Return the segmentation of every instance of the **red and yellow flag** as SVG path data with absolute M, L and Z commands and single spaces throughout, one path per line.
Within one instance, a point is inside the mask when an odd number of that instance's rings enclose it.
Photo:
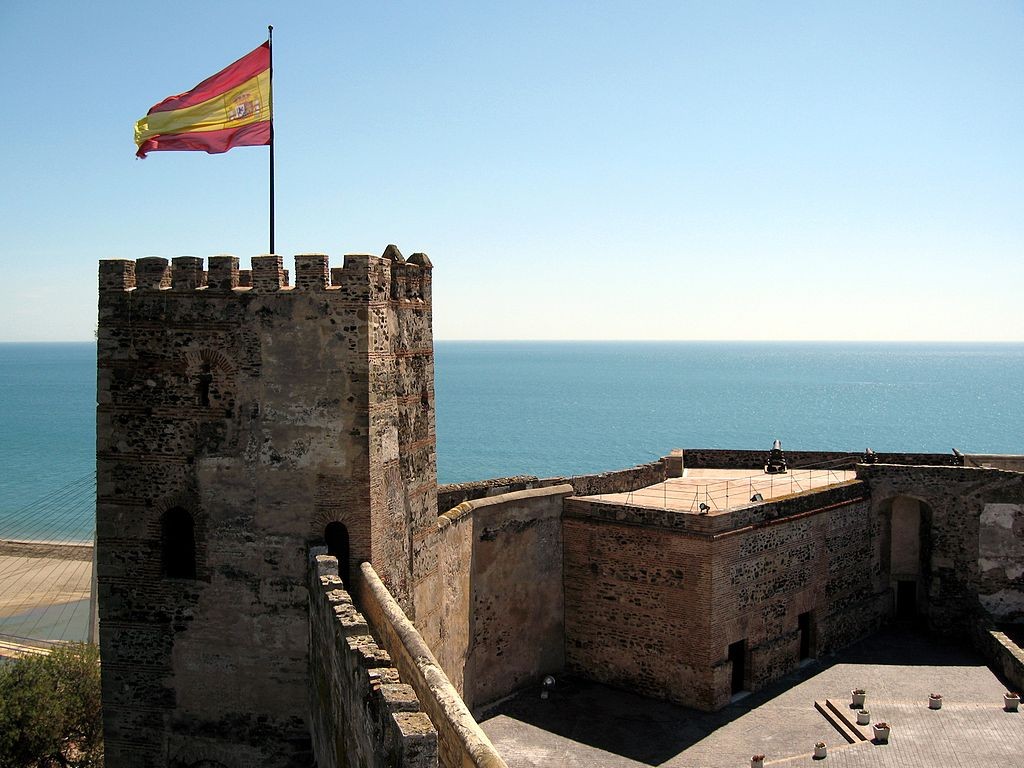
M 135 142 L 138 147 L 137 156 L 143 158 L 151 151 L 204 151 L 208 153 L 221 153 L 237 146 L 258 146 L 271 144 L 270 44 L 269 41 L 185 93 L 169 97 L 155 105 L 135 124 Z

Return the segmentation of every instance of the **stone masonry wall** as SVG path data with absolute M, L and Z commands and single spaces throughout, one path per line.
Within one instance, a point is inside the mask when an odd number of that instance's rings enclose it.
M 1024 473 L 987 468 L 871 465 L 858 467 L 858 475 L 870 486 L 872 503 L 885 537 L 894 499 L 908 497 L 923 502 L 928 539 L 923 542 L 926 592 L 921 606 L 932 630 L 966 636 L 980 609 L 988 610 L 1000 621 L 1024 621 L 1024 603 L 1021 599 L 1021 576 L 1024 572 L 1024 520 L 1019 511 L 1024 503 Z M 888 554 L 883 552 L 883 570 L 888 571 Z
M 358 591 L 357 600 L 381 646 L 387 650 L 404 680 L 411 685 L 438 732 L 438 764 L 444 768 L 508 768 L 477 723 L 426 643 L 369 563 L 363 563 L 356 583 Z
M 747 651 L 745 687 L 756 691 L 794 668 L 800 657 L 799 615 L 811 613 L 812 648 L 819 652 L 852 642 L 879 625 L 878 570 L 873 542 L 875 528 L 863 483 L 855 482 L 719 514 L 697 515 L 578 499 L 566 500 L 564 525 L 565 569 L 566 655 L 569 669 L 584 676 L 704 709 L 717 709 L 729 702 L 733 666 L 728 657 L 728 645 L 745 639 Z
M 337 559 L 318 555 L 310 567 L 310 706 L 314 753 L 318 768 L 431 768 L 437 766 L 437 734 L 429 718 L 422 710 L 413 688 L 402 681 L 388 654 L 377 645 L 363 616 L 356 609 L 338 574 Z
M 707 538 L 652 526 L 629 524 L 586 514 L 599 503 L 568 499 L 563 523 L 566 666 L 571 672 L 598 681 L 685 704 L 706 707 L 712 696 L 712 682 L 707 673 L 713 661 L 705 642 L 711 622 L 711 544 Z
M 713 709 L 727 704 L 731 694 L 732 665 L 728 657 L 729 644 L 746 640 L 747 656 L 744 688 L 757 691 L 793 670 L 799 662 L 800 641 L 799 616 L 806 612 L 810 615 L 811 655 L 821 655 L 870 634 L 882 619 L 874 614 L 878 570 L 871 544 L 872 523 L 869 505 L 864 496 L 816 510 L 781 516 L 774 520 L 712 537 L 712 573 L 711 624 L 708 636 L 715 674 Z
M 326 524 L 341 521 L 348 529 L 352 561 L 377 559 L 399 595 L 410 603 L 411 531 L 433 513 L 432 416 L 413 416 L 432 404 L 432 386 L 420 386 L 433 373 L 429 353 L 429 262 L 396 267 L 393 259 L 346 255 L 344 267 L 331 269 L 326 255 L 296 255 L 295 286 L 287 286 L 281 256 L 254 257 L 249 287 L 241 287 L 237 257 L 192 258 L 101 261 L 98 340 L 97 475 L 97 565 L 107 758 L 109 766 L 164 766 L 230 757 L 230 767 L 309 765 L 306 547 L 321 542 Z M 195 534 L 196 578 L 166 578 L 161 565 L 162 526 L 166 515 L 190 518 Z
M 770 451 L 694 448 L 683 449 L 683 466 L 689 468 L 740 469 L 763 469 Z M 789 467 L 795 468 L 826 466 L 833 468 L 851 468 L 865 461 L 865 452 L 803 451 L 784 450 Z M 963 457 L 955 454 L 905 453 L 879 452 L 874 454 L 875 463 L 886 464 L 951 466 L 963 464 Z
M 576 496 L 617 493 L 637 490 L 663 481 L 666 477 L 665 458 L 656 461 L 624 469 L 594 474 L 552 477 L 542 479 L 532 476 L 517 476 L 443 485 L 438 487 L 438 511 L 442 513 L 463 502 L 516 491 L 570 484 Z
M 473 554 L 470 581 L 472 593 L 469 652 L 466 661 L 463 696 L 471 710 L 500 698 L 528 684 L 539 683 L 545 674 L 562 671 L 564 663 L 562 500 L 572 494 L 572 486 L 565 484 L 546 488 L 527 490 L 465 503 L 446 514 L 471 517 L 473 525 Z
M 433 578 L 424 581 L 423 601 L 418 603 L 416 625 L 471 711 L 564 666 L 564 638 L 562 596 L 562 500 L 573 492 L 568 484 L 546 488 L 530 489 L 464 502 L 438 517 L 436 535 L 429 540 L 429 550 L 436 559 Z

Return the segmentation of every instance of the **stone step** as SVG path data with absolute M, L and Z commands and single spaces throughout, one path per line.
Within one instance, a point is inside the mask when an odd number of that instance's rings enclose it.
M 826 699 L 826 705 L 845 725 L 860 741 L 867 741 L 871 739 L 861 726 L 857 725 L 855 715 L 851 717 L 851 713 L 858 711 L 837 705 L 829 699 Z
M 858 740 L 856 736 L 834 712 L 828 707 L 828 700 L 823 701 L 814 701 L 814 708 L 832 725 L 847 742 L 854 743 Z

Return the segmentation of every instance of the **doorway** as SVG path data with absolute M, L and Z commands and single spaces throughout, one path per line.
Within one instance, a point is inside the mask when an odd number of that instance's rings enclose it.
M 349 534 L 345 525 L 339 522 L 331 522 L 325 527 L 324 536 L 328 551 L 328 555 L 335 557 L 338 562 L 338 573 L 346 587 L 350 587 L 350 566 L 349 562 L 350 556 Z
M 732 665 L 731 693 L 734 695 L 742 691 L 746 690 L 745 684 L 746 640 L 744 639 L 728 645 L 728 658 Z
M 912 620 L 916 618 L 918 614 L 917 609 L 917 580 L 901 580 L 897 582 L 896 599 L 896 618 L 899 620 Z
M 812 657 L 811 616 L 810 611 L 799 614 L 798 621 L 798 626 L 800 638 L 799 653 L 799 660 L 803 661 Z

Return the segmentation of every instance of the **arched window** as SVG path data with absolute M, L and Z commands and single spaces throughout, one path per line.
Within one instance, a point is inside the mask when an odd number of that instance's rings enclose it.
M 325 528 L 324 537 L 328 550 L 328 554 L 337 558 L 339 575 L 347 587 L 350 583 L 349 560 L 349 535 L 345 525 L 336 521 L 328 524 Z
M 176 507 L 167 511 L 163 517 L 161 527 L 161 565 L 162 575 L 167 578 L 196 579 L 196 555 L 194 519 L 184 508 Z
M 197 392 L 199 405 L 207 407 L 210 405 L 210 388 L 213 381 L 213 376 L 211 367 L 208 362 L 204 362 L 198 375 L 197 382 Z

